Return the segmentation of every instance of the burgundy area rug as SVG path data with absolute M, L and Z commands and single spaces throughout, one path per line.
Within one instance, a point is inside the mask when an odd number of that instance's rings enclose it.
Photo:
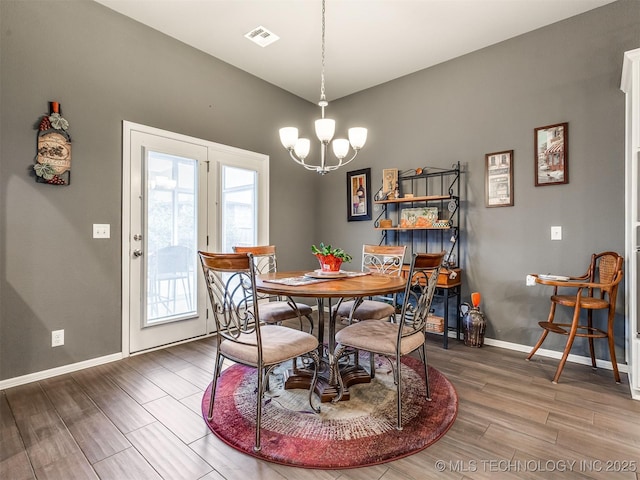
M 350 386 L 351 399 L 337 404 L 323 403 L 319 414 L 313 413 L 308 404 L 308 390 L 286 390 L 282 388 L 282 369 L 271 375 L 271 392 L 267 393 L 262 415 L 261 451 L 254 453 L 256 385 L 257 381 L 255 370 L 241 365 L 235 365 L 225 370 L 219 378 L 212 422 L 207 421 L 211 384 L 204 395 L 202 402 L 203 417 L 214 434 L 231 447 L 263 460 L 296 467 L 324 469 L 343 469 L 374 465 L 398 459 L 421 451 L 442 437 L 454 422 L 458 407 L 457 393 L 446 377 L 434 368 L 428 367 L 432 402 L 426 401 L 422 362 L 407 356 L 403 360 L 402 373 L 403 431 L 396 430 L 396 411 L 395 388 L 389 362 L 376 356 L 376 376 L 371 383 Z M 368 360 L 362 354 L 361 363 L 368 366 Z M 314 394 L 314 406 L 320 400 Z

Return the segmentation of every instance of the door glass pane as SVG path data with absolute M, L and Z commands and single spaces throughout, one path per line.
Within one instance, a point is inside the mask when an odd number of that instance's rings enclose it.
M 257 208 L 256 204 L 257 192 L 257 176 L 256 171 L 226 166 L 222 166 L 222 190 L 221 194 L 222 202 L 222 243 L 223 251 L 228 252 L 232 251 L 233 246 L 252 246 L 257 244 Z
M 190 318 L 197 314 L 197 285 L 195 276 L 197 271 L 197 160 L 179 157 L 156 152 L 148 152 L 145 169 L 146 191 L 146 276 L 147 293 L 146 312 L 144 316 L 144 326 Z

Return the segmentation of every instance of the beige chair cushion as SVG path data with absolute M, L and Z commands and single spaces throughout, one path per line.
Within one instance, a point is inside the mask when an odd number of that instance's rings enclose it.
M 391 305 L 384 302 L 372 300 L 364 300 L 356 309 L 353 316 L 353 319 L 358 320 L 378 320 L 387 319 L 395 314 L 395 308 Z M 348 318 L 351 312 L 352 306 L 353 308 L 354 300 L 342 302 L 337 311 L 337 314 L 342 317 Z
M 297 318 L 297 313 L 291 308 L 287 302 L 283 301 L 276 301 L 274 302 L 265 302 L 259 304 L 259 310 L 260 320 L 266 323 L 276 323 L 291 319 Z M 311 315 L 312 311 L 310 306 L 305 304 L 295 303 L 302 316 Z
M 399 325 L 382 320 L 369 320 L 350 325 L 342 329 L 336 333 L 336 341 L 340 344 L 362 350 L 379 353 L 387 355 L 395 355 L 398 329 Z M 402 339 L 400 352 L 402 356 L 409 353 L 420 347 L 424 343 L 425 339 L 423 332 L 417 332 Z
M 263 347 L 263 364 L 270 365 L 280 363 L 311 351 L 319 347 L 317 338 L 308 333 L 288 327 L 275 325 L 264 325 L 260 328 Z M 255 334 L 241 334 L 240 339 L 249 345 L 242 344 L 223 339 L 220 347 L 221 353 L 227 357 L 247 365 L 257 366 L 257 358 L 258 352 Z

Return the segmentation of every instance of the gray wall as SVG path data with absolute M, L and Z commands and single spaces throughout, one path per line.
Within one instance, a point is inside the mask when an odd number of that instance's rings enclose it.
M 308 245 L 322 240 L 338 244 L 358 256 L 363 242 L 379 242 L 371 222 L 346 222 L 345 171 L 320 177 L 292 164 L 278 142 L 277 127 L 287 124 L 307 124 L 319 113 L 317 107 L 90 1 L 45 2 L 1 0 L 0 5 L 0 181 L 2 198 L 0 214 L 0 380 L 120 351 L 121 223 L 121 123 L 124 119 L 270 155 L 271 161 L 271 241 L 288 254 L 280 256 L 281 268 L 311 267 Z M 480 291 L 489 321 L 488 337 L 531 346 L 539 334 L 536 322 L 546 317 L 549 292 L 541 287 L 524 288 L 524 276 L 531 272 L 582 273 L 591 252 L 608 249 L 624 252 L 624 98 L 619 87 L 623 51 L 640 47 L 640 1 L 625 0 L 332 103 L 329 110 L 342 127 L 363 123 L 371 129 L 368 144 L 349 170 L 371 167 L 373 184 L 379 184 L 383 167 L 449 166 L 458 160 L 465 165 L 463 259 L 465 301 L 470 291 Z M 35 155 L 36 124 L 50 100 L 60 100 L 73 140 L 72 184 L 67 188 L 38 184 L 28 175 Z M 533 187 L 533 128 L 563 121 L 569 122 L 570 184 L 557 186 Z M 484 154 L 507 149 L 515 150 L 515 207 L 484 208 Z M 91 239 L 91 223 L 111 223 L 112 239 L 99 241 Z M 50 348 L 50 330 L 65 328 L 65 347 Z M 549 226 L 563 225 L 563 241 L 549 241 Z M 623 321 L 618 322 L 619 361 L 624 359 Z M 560 349 L 560 342 L 549 341 L 544 347 Z M 583 355 L 582 344 L 573 351 Z
M 541 332 L 536 322 L 547 319 L 550 289 L 545 287 L 524 287 L 527 273 L 584 274 L 592 253 L 611 249 L 624 255 L 624 95 L 619 88 L 624 51 L 640 47 L 640 1 L 621 1 L 343 99 L 332 113 L 344 123 L 359 117 L 367 120 L 371 138 L 353 168 L 372 167 L 372 184 L 380 185 L 383 168 L 396 167 L 401 170 L 428 165 L 447 168 L 459 160 L 466 168 L 465 181 L 463 235 L 464 301 L 470 302 L 469 292 L 480 291 L 484 299 L 481 307 L 488 319 L 487 337 L 518 344 L 533 345 Z M 569 122 L 569 184 L 534 187 L 534 128 L 562 122 Z M 489 209 L 484 206 L 484 171 L 485 153 L 514 149 L 514 182 L 515 206 Z M 351 251 L 360 251 L 360 243 L 380 240 L 369 224 L 355 222 L 345 229 L 342 223 L 323 236 Z M 344 177 L 320 191 L 321 223 L 330 226 L 333 212 L 345 208 L 344 181 Z M 624 284 L 619 295 L 616 331 L 617 361 L 624 362 Z M 543 347 L 562 350 L 566 338 L 556 335 L 549 337 Z M 563 241 L 550 241 L 550 226 L 563 226 Z M 572 353 L 588 355 L 586 342 L 576 341 Z M 595 342 L 599 358 L 608 359 L 606 342 Z
M 316 177 L 292 165 L 278 139 L 277 126 L 303 122 L 315 111 L 314 106 L 273 86 L 116 13 L 92 1 L 0 1 L 1 30 L 0 71 L 1 101 L 0 229 L 2 241 L 0 257 L 0 380 L 118 352 L 121 348 L 121 217 L 122 123 L 123 119 L 270 155 L 271 168 L 271 240 L 290 255 L 282 256 L 281 267 L 293 268 L 314 241 L 312 219 L 315 206 Z M 36 151 L 36 127 L 41 116 L 47 112 L 49 100 L 58 100 L 69 123 L 73 151 L 70 187 L 57 187 L 36 183 L 30 175 Z M 92 223 L 109 223 L 112 227 L 110 240 L 92 240 Z M 51 330 L 65 329 L 65 347 L 51 348 Z M 283 225 L 310 226 L 295 229 L 295 237 Z

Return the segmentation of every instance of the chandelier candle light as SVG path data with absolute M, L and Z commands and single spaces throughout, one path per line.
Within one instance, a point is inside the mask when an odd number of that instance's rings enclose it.
M 298 129 L 294 127 L 287 127 L 279 129 L 280 139 L 283 145 L 289 152 L 292 159 L 297 163 L 309 170 L 313 170 L 322 175 L 335 170 L 351 162 L 356 156 L 367 140 L 367 129 L 362 127 L 353 127 L 348 130 L 348 139 L 338 138 L 331 142 L 335 132 L 335 120 L 325 117 L 325 108 L 328 104 L 325 95 L 325 80 L 324 76 L 325 66 L 325 0 L 322 0 L 322 55 L 321 88 L 320 100 L 318 104 L 321 108 L 321 119 L 315 120 L 315 132 L 321 144 L 321 156 L 319 165 L 310 164 L 305 161 L 310 151 L 310 140 L 306 138 L 298 138 Z M 329 143 L 333 143 L 333 151 L 338 160 L 338 164 L 327 165 L 327 148 Z M 352 157 L 345 161 L 350 147 L 354 150 Z

